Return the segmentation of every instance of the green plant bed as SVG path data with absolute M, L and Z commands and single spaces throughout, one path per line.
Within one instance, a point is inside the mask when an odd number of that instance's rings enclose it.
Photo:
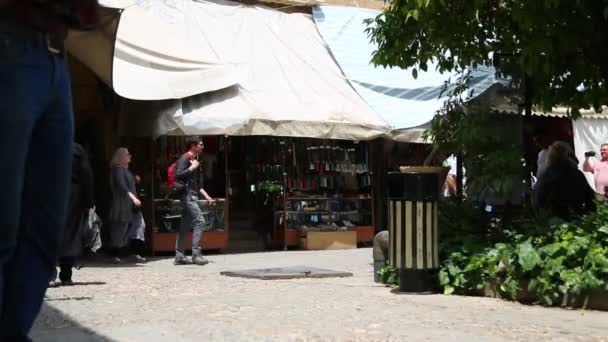
M 398 271 L 389 264 L 387 262 L 383 267 L 378 270 L 378 274 L 382 283 L 387 285 L 388 286 L 398 286 L 399 282 L 399 280 Z
M 596 211 L 571 222 L 560 222 L 554 219 L 536 216 L 524 209 L 508 219 L 492 217 L 471 202 L 441 201 L 440 206 L 440 246 L 442 262 L 438 279 L 440 289 L 446 294 L 483 296 L 543 305 L 608 310 L 608 204 L 598 203 Z M 382 281 L 389 286 L 397 286 L 399 278 L 397 271 L 388 264 L 378 271 Z
M 597 211 L 570 222 L 559 222 L 553 219 L 541 218 L 525 213 L 505 224 L 504 220 L 493 221 L 470 204 L 444 203 L 440 217 L 442 264 L 439 275 L 440 286 L 445 294 L 474 295 L 483 295 L 546 305 L 564 305 L 604 309 L 608 306 L 596 301 L 605 301 L 608 288 L 608 205 L 599 202 Z M 459 219 L 453 218 L 456 213 Z

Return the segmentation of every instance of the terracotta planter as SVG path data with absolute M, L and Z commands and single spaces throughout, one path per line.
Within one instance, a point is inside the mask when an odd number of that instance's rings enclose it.
M 595 310 L 608 311 L 608 291 L 604 290 L 592 290 L 586 296 L 574 297 L 566 295 L 558 299 L 557 303 L 562 307 L 578 308 Z M 474 295 L 485 297 L 494 298 L 502 298 L 497 288 L 497 282 L 494 280 L 490 280 L 484 287 Z M 534 302 L 539 298 L 533 293 L 528 291 L 527 288 L 528 285 L 526 281 L 518 292 L 517 301 L 523 303 L 529 304 Z

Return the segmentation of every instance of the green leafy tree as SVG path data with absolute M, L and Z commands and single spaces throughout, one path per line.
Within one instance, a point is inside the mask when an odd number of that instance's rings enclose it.
M 547 110 L 557 105 L 564 105 L 572 108 L 572 115 L 576 117 L 579 109 L 593 106 L 598 112 L 608 97 L 608 0 L 395 0 L 390 3 L 383 13 L 373 20 L 368 21 L 370 39 L 379 46 L 371 61 L 377 65 L 406 68 L 413 67 L 413 76 L 417 78 L 418 70 L 426 71 L 431 62 L 436 62 L 439 71 L 449 71 L 477 64 L 494 65 L 499 74 L 511 77 L 515 85 L 525 89 L 529 101 Z

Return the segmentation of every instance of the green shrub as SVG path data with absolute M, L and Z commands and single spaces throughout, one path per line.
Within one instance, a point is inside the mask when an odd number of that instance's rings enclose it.
M 390 286 L 398 286 L 399 282 L 398 271 L 387 262 L 383 266 L 383 267 L 378 270 L 378 275 L 380 276 L 382 283 L 387 285 Z
M 441 244 L 443 260 L 439 275 L 439 282 L 445 294 L 476 294 L 487 285 L 495 282 L 498 292 L 505 298 L 515 300 L 527 292 L 540 304 L 555 305 L 562 296 L 581 297 L 595 289 L 608 289 L 608 205 L 600 202 L 596 211 L 571 222 L 543 222 L 528 213 L 524 213 L 508 226 L 484 218 L 478 209 L 466 202 L 462 204 L 452 203 L 442 203 L 442 212 L 440 218 L 441 239 L 446 235 L 446 240 Z

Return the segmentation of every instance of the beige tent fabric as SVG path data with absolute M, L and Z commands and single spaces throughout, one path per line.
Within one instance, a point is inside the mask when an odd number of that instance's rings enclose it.
M 274 4 L 282 4 L 286 6 L 301 6 L 306 7 L 316 5 L 325 5 L 348 6 L 371 9 L 382 9 L 386 7 L 388 3 L 381 0 L 248 0 L 243 2 L 254 2 Z M 124 8 L 132 6 L 138 3 L 138 0 L 100 0 L 100 2 L 103 6 L 111 8 Z
M 114 10 L 104 9 L 102 12 L 102 23 L 96 31 L 88 32 L 70 31 L 65 43 L 69 53 L 75 57 L 90 69 L 104 82 L 108 85 L 112 87 L 112 65 L 116 32 L 120 16 L 118 12 Z
M 152 15 L 139 6 L 140 1 L 134 4 L 122 1 L 112 1 L 124 7 L 121 11 L 105 9 L 100 28 L 92 32 L 70 32 L 66 44 L 68 51 L 92 70 L 119 95 L 125 98 L 137 100 L 153 100 L 178 99 L 210 91 L 226 88 L 237 83 L 237 75 L 232 67 L 221 62 L 216 54 L 203 40 L 192 45 L 182 27 L 179 23 L 172 23 Z
M 219 60 L 236 68 L 238 77 L 238 85 L 223 90 L 196 95 L 181 100 L 164 102 L 161 108 L 152 109 L 150 104 L 128 101 L 123 108 L 123 127 L 129 134 L 146 135 L 183 134 L 267 135 L 359 140 L 376 138 L 388 132 L 388 124 L 362 100 L 350 85 L 333 59 L 309 15 L 284 13 L 259 6 L 250 6 L 224 1 L 158 1 L 142 1 L 138 6 L 157 18 L 180 25 L 190 45 L 205 46 L 216 54 Z M 138 123 L 152 118 L 154 123 L 145 126 Z
M 103 6 L 107 8 L 123 9 L 137 5 L 138 1 L 140 0 L 99 0 L 98 2 Z

